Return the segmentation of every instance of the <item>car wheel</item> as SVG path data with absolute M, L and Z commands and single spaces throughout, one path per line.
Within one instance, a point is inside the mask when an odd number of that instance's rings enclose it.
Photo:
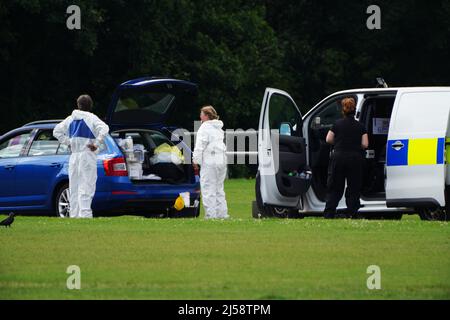
M 286 219 L 284 218 L 295 219 L 302 219 L 305 217 L 304 214 L 299 213 L 297 209 L 289 208 L 285 208 L 272 206 L 268 206 L 268 208 L 266 208 L 272 212 L 272 214 L 271 212 L 272 217 L 281 218 Z
M 57 217 L 66 218 L 66 217 L 70 217 L 70 213 L 69 192 L 69 185 L 66 183 L 61 186 L 58 190 L 56 194 L 55 201 L 55 212 Z
M 253 204 L 252 209 L 252 216 L 257 219 L 264 218 L 272 217 L 279 218 L 303 218 L 305 215 L 299 214 L 296 209 L 281 207 L 272 206 L 263 204 L 260 189 L 260 176 L 258 171 L 256 176 L 255 183 L 255 192 L 256 200 Z
M 418 213 L 421 219 L 421 220 L 428 221 L 449 221 L 450 219 L 449 215 L 448 215 L 446 210 L 443 208 L 433 208 L 435 209 L 427 208 L 420 208 L 422 209 L 418 209 Z
M 257 207 L 252 210 L 252 216 L 257 219 L 262 218 L 272 217 L 273 216 L 271 211 L 267 209 L 269 207 L 263 204 L 260 189 L 260 173 L 258 172 L 255 179 L 255 190 L 256 202 L 256 206 Z

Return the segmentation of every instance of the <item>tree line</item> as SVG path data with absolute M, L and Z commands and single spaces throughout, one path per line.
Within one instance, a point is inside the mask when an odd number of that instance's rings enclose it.
M 199 104 L 211 104 L 216 107 L 227 128 L 255 128 L 265 87 L 274 87 L 289 91 L 304 113 L 327 95 L 335 91 L 349 88 L 374 86 L 376 77 L 382 75 L 391 86 L 449 85 L 450 65 L 448 55 L 450 51 L 450 1 L 380 0 L 375 3 L 381 8 L 381 30 L 369 30 L 366 25 L 367 16 L 366 9 L 373 1 L 253 0 L 152 0 L 130 1 L 119 0 L 77 1 L 45 0 L 0 1 L 0 71 L 2 76 L 0 93 L 0 134 L 32 120 L 65 117 L 74 108 L 76 96 L 87 91 L 95 99 L 95 113 L 103 116 L 116 86 L 125 80 L 145 76 L 166 76 L 198 82 L 200 91 Z M 66 26 L 66 8 L 73 3 L 81 8 L 81 30 L 69 30 Z

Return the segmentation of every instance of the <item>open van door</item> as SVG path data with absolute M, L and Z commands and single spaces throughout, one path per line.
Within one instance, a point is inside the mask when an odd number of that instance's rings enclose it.
M 265 92 L 262 104 L 259 123 L 258 146 L 258 172 L 256 184 L 256 194 L 258 210 L 264 216 L 281 216 L 293 212 L 299 207 L 301 195 L 307 192 L 310 184 L 310 173 L 306 173 L 306 143 L 302 131 L 302 116 L 297 106 L 291 97 L 286 92 L 268 87 Z
M 445 140 L 448 135 L 450 103 L 450 88 L 408 88 L 399 90 L 396 97 L 390 123 L 387 146 L 387 167 L 386 198 L 388 207 L 438 208 L 445 206 L 445 181 L 446 177 L 445 158 Z

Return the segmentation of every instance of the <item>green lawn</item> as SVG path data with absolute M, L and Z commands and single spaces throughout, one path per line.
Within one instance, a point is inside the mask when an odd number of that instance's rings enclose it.
M 78 220 L 18 216 L 12 228 L 0 230 L 0 299 L 387 299 L 450 299 L 450 226 L 446 223 L 422 222 L 416 216 L 404 217 L 402 221 L 325 220 L 318 218 L 307 218 L 303 220 L 252 220 L 251 215 L 251 201 L 254 196 L 254 180 L 227 180 L 226 189 L 232 219 L 225 221 L 206 221 L 202 219 L 151 219 L 135 216 Z M 81 290 L 67 290 L 66 285 L 68 265 L 78 265 L 81 269 Z M 381 269 L 381 290 L 368 290 L 366 285 L 368 265 L 378 265 Z

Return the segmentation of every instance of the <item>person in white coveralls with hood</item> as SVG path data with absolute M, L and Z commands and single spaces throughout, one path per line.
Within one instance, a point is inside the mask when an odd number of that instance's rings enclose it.
M 78 109 L 73 111 L 71 115 L 56 126 L 53 131 L 53 135 L 62 144 L 70 146 L 71 152 L 68 171 L 69 171 L 70 213 L 70 218 L 92 218 L 91 202 L 95 193 L 97 177 L 97 155 L 99 147 L 103 142 L 109 131 L 109 127 L 94 114 L 91 113 L 93 106 L 93 101 L 89 95 L 81 95 L 77 100 Z
M 202 123 L 196 135 L 196 140 L 193 155 L 193 163 L 196 167 L 200 166 L 200 181 L 203 205 L 205 210 L 205 218 L 210 219 L 212 218 L 225 219 L 229 217 L 224 189 L 224 182 L 227 170 L 227 165 L 226 148 L 224 140 L 223 122 L 219 120 L 216 110 L 211 106 L 205 106 L 201 108 L 200 117 Z

